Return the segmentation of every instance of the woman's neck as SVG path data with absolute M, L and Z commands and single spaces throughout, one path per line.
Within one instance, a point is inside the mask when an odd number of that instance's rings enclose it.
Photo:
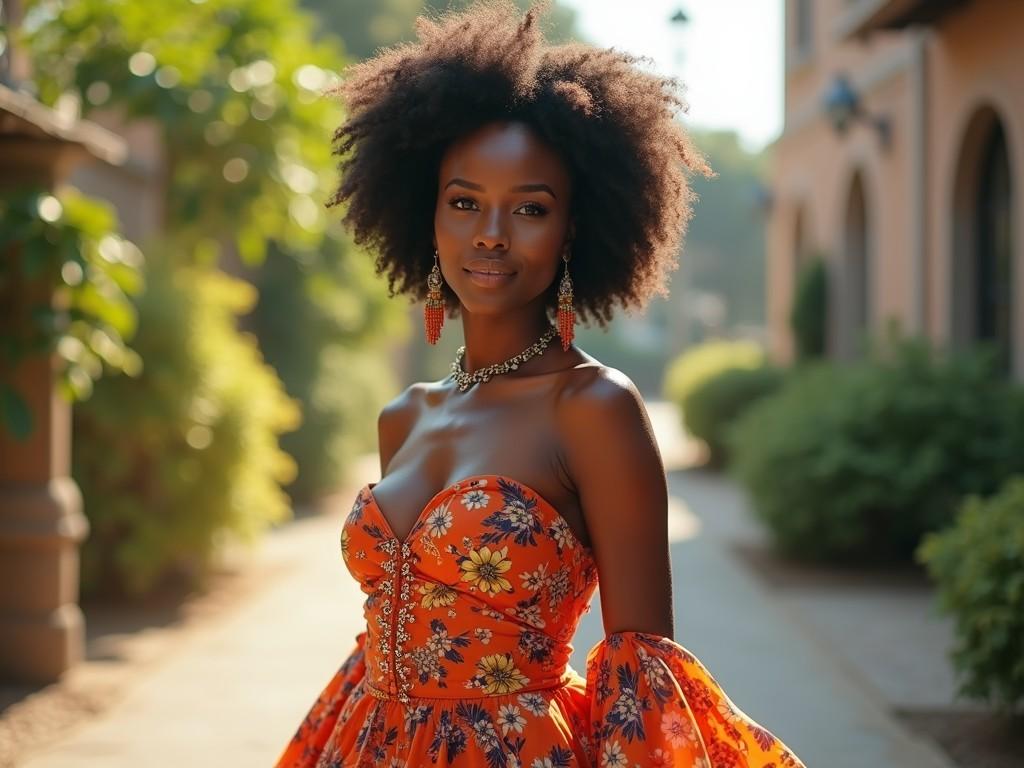
M 536 342 L 551 325 L 544 314 L 518 315 L 511 313 L 499 315 L 471 315 L 463 311 L 462 320 L 466 350 L 462 368 L 469 374 L 493 364 L 501 363 L 522 352 Z M 549 343 L 548 349 L 557 342 L 557 337 Z M 539 357 L 535 355 L 526 365 Z

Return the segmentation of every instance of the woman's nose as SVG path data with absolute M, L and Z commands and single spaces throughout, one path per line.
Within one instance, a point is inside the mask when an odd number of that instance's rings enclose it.
M 475 246 L 490 249 L 508 249 L 508 237 L 504 228 L 500 210 L 493 209 L 486 215 L 481 218 L 482 222 L 481 229 L 476 233 Z

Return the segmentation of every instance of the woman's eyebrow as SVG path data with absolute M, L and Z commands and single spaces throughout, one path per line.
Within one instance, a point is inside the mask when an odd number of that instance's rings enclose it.
M 520 192 L 541 191 L 546 192 L 556 199 L 557 197 L 549 185 L 542 183 L 529 183 L 510 188 L 508 192 Z M 484 191 L 484 186 L 459 178 L 453 178 L 445 185 L 445 189 L 453 185 L 457 185 L 478 191 Z

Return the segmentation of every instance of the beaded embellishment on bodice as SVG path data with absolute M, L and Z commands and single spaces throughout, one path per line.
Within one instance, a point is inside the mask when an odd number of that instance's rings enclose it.
M 344 561 L 366 595 L 368 687 L 374 696 L 408 701 L 410 697 L 457 698 L 500 695 L 556 687 L 566 678 L 573 634 L 581 617 L 588 609 L 597 581 L 593 558 L 554 507 L 526 486 L 500 474 L 481 474 L 468 477 L 438 492 L 421 511 L 405 541 L 398 538 L 375 500 L 372 483 L 362 487 L 342 527 L 341 544 Z

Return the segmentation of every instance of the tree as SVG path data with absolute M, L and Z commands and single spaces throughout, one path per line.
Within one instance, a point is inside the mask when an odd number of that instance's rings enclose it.
M 85 116 L 98 107 L 121 112 L 128 118 L 155 118 L 161 124 L 168 158 L 166 232 L 184 258 L 211 264 L 230 246 L 249 264 L 260 263 L 271 240 L 305 259 L 318 253 L 324 237 L 341 238 L 341 231 L 331 228 L 320 202 L 328 196 L 335 178 L 329 136 L 342 117 L 340 104 L 318 96 L 344 62 L 338 43 L 330 38 L 312 42 L 313 18 L 280 0 L 211 0 L 201 3 L 149 3 L 136 0 L 35 0 L 28 9 L 35 22 L 27 36 L 41 101 L 52 105 L 61 94 L 71 93 L 80 100 Z
M 201 575 L 231 533 L 247 538 L 288 511 L 277 486 L 295 477 L 294 467 L 277 449 L 277 436 L 297 425 L 287 394 L 299 393 L 313 417 L 330 410 L 336 430 L 309 432 L 324 445 L 371 446 L 376 436 L 361 417 L 393 388 L 378 348 L 404 317 L 400 307 L 386 298 L 386 286 L 372 274 L 372 261 L 354 248 L 339 222 L 329 220 L 323 204 L 333 190 L 336 172 L 330 137 L 343 117 L 341 104 L 321 95 L 346 62 L 337 39 L 312 39 L 315 19 L 287 0 L 212 0 L 153 4 L 145 0 L 35 0 L 28 5 L 24 38 L 33 61 L 39 98 L 50 105 L 62 97 L 76 97 L 86 115 L 99 107 L 124 117 L 155 120 L 162 128 L 167 164 L 165 229 L 142 244 L 148 257 L 145 276 L 157 275 L 135 305 L 141 310 L 137 338 L 143 370 L 138 382 L 101 381 L 93 398 L 76 409 L 76 471 L 97 537 L 84 545 L 83 562 L 110 565 L 110 580 L 95 569 L 93 583 L 120 582 L 132 591 L 145 591 L 176 566 Z M 265 328 L 276 319 L 321 352 L 298 375 L 285 377 L 293 391 L 284 393 L 264 338 L 258 347 L 240 325 Z M 303 306 L 305 314 L 282 318 L 246 281 L 227 279 L 217 267 L 225 263 L 248 279 L 269 259 L 286 260 L 296 278 L 285 284 L 281 306 Z M 314 472 L 315 477 L 337 478 L 343 455 L 313 446 L 303 454 L 334 463 L 330 472 Z M 317 410 L 310 401 L 332 387 L 349 395 Z M 162 500 L 155 515 L 145 491 Z M 263 318 L 240 319 L 256 305 Z
M 697 209 L 688 231 L 685 258 L 694 259 L 691 274 L 693 287 L 716 293 L 724 297 L 730 309 L 730 323 L 761 324 L 764 320 L 764 228 L 755 193 L 765 173 L 766 153 L 754 154 L 742 149 L 734 132 L 703 131 L 695 134 L 695 142 L 707 155 L 710 164 L 719 176 L 712 180 L 693 178 L 694 190 L 700 196 Z
M 321 34 L 335 35 L 343 41 L 346 52 L 352 57 L 358 59 L 370 58 L 379 48 L 414 39 L 414 18 L 423 13 L 435 14 L 449 8 L 459 10 L 469 6 L 472 0 L 426 0 L 377 0 L 370 2 L 363 0 L 302 0 L 303 6 L 312 11 L 322 20 Z M 554 43 L 581 37 L 577 27 L 575 10 L 555 3 L 544 16 L 547 38 Z M 516 4 L 524 11 L 532 4 L 531 0 L 516 0 Z

